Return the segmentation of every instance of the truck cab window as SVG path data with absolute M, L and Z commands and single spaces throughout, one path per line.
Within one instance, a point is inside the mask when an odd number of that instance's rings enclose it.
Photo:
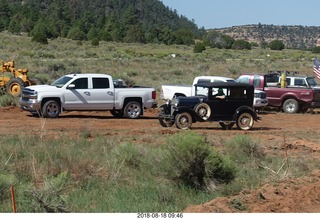
M 93 78 L 93 89 L 105 89 L 110 88 L 109 81 L 109 79 L 107 78 Z
M 71 83 L 75 85 L 75 89 L 88 89 L 88 79 L 86 78 L 81 78 L 77 79 Z

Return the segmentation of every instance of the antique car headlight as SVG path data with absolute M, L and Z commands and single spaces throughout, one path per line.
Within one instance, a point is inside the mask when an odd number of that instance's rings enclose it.
M 179 104 L 179 100 L 175 98 L 174 97 L 171 101 L 171 105 L 175 107 L 177 107 Z
M 170 105 L 171 104 L 171 100 L 169 99 L 167 99 L 165 103 L 166 105 Z

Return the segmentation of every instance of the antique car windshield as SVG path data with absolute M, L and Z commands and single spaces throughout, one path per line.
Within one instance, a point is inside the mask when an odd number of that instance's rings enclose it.
M 68 76 L 64 76 L 60 78 L 55 81 L 50 85 L 55 86 L 59 88 L 63 87 L 64 85 L 72 79 L 73 78 Z

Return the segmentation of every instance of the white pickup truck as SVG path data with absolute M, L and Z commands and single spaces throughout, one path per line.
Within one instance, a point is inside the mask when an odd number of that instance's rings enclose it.
M 160 98 L 164 100 L 171 99 L 174 97 L 181 96 L 194 96 L 196 92 L 195 91 L 195 84 L 205 82 L 230 82 L 237 83 L 234 79 L 226 77 L 218 76 L 199 76 L 194 78 L 192 85 L 162 85 L 161 87 Z M 258 110 L 267 106 L 268 104 L 268 100 L 264 91 L 254 89 L 254 100 L 253 107 L 257 110 Z M 198 89 L 197 94 L 203 94 Z M 207 95 L 204 92 L 203 95 Z
M 153 108 L 157 107 L 155 87 L 133 86 L 128 87 L 116 80 L 113 80 L 112 76 L 104 74 L 88 74 L 69 74 L 61 77 L 55 81 L 50 85 L 39 85 L 29 86 L 23 89 L 19 103 L 21 109 L 40 115 L 46 118 L 56 118 L 64 111 L 110 111 L 113 116 L 118 117 L 125 117 L 133 119 L 137 118 L 143 115 L 144 109 Z

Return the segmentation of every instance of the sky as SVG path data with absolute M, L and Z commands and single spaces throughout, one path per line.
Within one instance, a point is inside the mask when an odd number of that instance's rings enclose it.
M 176 10 L 178 14 L 186 17 L 190 20 L 193 20 L 196 25 L 200 28 L 210 29 L 252 24 L 283 25 L 320 26 L 319 10 L 320 8 L 320 0 L 241 0 L 165 0 L 159 0 L 166 6 L 173 10 Z

